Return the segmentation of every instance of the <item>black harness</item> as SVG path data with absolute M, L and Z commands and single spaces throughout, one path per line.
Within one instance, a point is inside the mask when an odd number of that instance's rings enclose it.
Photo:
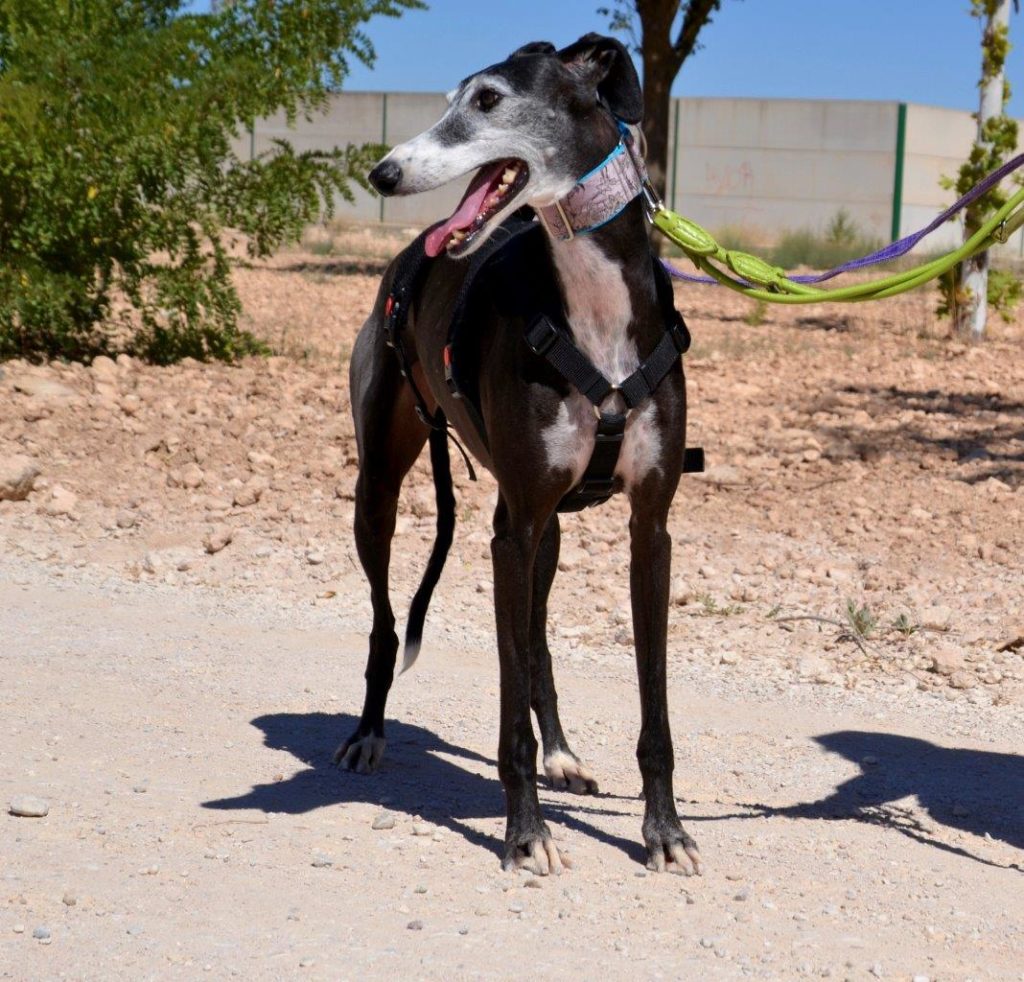
M 664 335 L 645 361 L 627 378 L 615 384 L 608 380 L 575 344 L 562 311 L 544 310 L 541 302 L 524 336 L 525 344 L 594 405 L 598 420 L 594 450 L 581 480 L 559 503 L 558 512 L 571 512 L 602 503 L 614 494 L 614 478 L 629 413 L 650 398 L 690 344 L 690 335 L 673 302 L 671 282 L 658 260 L 653 260 L 659 298 L 667 323 Z M 460 372 L 461 355 L 469 341 L 462 329 L 471 301 L 475 282 L 481 271 L 515 239 L 527 233 L 543 234 L 535 221 L 517 213 L 503 223 L 471 257 L 467 273 L 454 304 L 444 355 L 445 379 L 451 394 L 460 399 L 486 447 L 489 443 L 481 412 L 466 372 Z M 412 376 L 410 363 L 402 339 L 403 328 L 430 261 L 423 248 L 426 231 L 400 255 L 385 308 L 384 337 L 397 356 L 401 373 L 411 384 L 419 418 L 434 430 L 446 431 L 465 458 L 472 481 L 477 479 L 466 452 L 452 434 L 442 410 L 431 414 Z M 684 453 L 683 473 L 704 471 L 703 449 L 687 448 Z M 599 407 L 612 393 L 620 395 L 625 405 L 625 412 L 605 413 Z

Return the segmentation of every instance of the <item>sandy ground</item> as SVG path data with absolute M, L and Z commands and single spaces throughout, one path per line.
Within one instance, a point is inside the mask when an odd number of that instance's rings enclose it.
M 328 759 L 360 706 L 369 604 L 350 538 L 355 457 L 345 381 L 348 354 L 380 274 L 374 243 L 356 242 L 335 255 L 289 254 L 238 276 L 252 327 L 279 347 L 281 357 L 230 366 L 146 367 L 128 359 L 84 365 L 0 365 L 0 475 L 39 470 L 27 499 L 0 502 L 0 799 L 37 795 L 50 804 L 46 818 L 0 816 L 0 978 L 347 978 L 670 977 L 1024 979 L 1024 587 L 1019 558 L 1024 548 L 1024 320 L 1000 325 L 980 348 L 949 343 L 925 293 L 864 308 L 775 310 L 751 326 L 746 302 L 698 287 L 678 291 L 696 345 L 687 360 L 694 441 L 708 450 L 709 474 L 684 480 L 671 518 L 675 549 L 669 665 L 679 807 L 709 866 L 703 879 L 644 873 L 634 748 L 638 711 L 627 606 L 624 502 L 566 520 L 552 610 L 556 675 L 570 740 L 599 776 L 601 795 L 583 798 L 541 790 L 546 813 L 576 865 L 565 877 L 540 879 L 498 871 L 503 802 L 494 767 L 498 708 L 488 552 L 492 481 L 471 485 L 456 460 L 460 525 L 415 672 L 397 683 L 389 708 L 391 742 L 380 774 L 367 778 L 337 772 Z M 421 572 L 434 524 L 429 476 L 419 465 L 409 479 L 394 560 L 395 608 L 403 610 Z

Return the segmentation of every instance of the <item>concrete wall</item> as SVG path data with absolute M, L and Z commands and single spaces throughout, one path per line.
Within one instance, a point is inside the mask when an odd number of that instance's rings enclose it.
M 895 220 L 899 104 L 857 101 L 726 99 L 673 99 L 666 199 L 673 208 L 716 231 L 735 227 L 753 242 L 771 242 L 788 229 L 808 228 L 821 232 L 842 207 L 866 234 L 889 242 Z M 389 93 L 342 93 L 332 99 L 328 113 L 311 121 L 301 120 L 290 130 L 282 117 L 258 121 L 253 145 L 257 154 L 269 148 L 273 138 L 288 138 L 299 150 L 373 141 L 396 145 L 430 126 L 444 112 L 445 100 L 441 94 Z M 898 225 L 901 236 L 926 224 L 954 199 L 939 186 L 940 175 L 954 175 L 974 139 L 974 122 L 969 113 L 909 104 L 905 109 L 904 163 Z M 422 227 L 452 212 L 466 184 L 465 180 L 429 193 L 406 198 L 381 200 L 357 188 L 355 204 L 339 203 L 339 217 Z M 960 228 L 952 222 L 929 240 L 933 248 L 947 247 L 957 240 Z M 241 157 L 250 155 L 250 137 L 244 133 L 236 146 Z M 1024 251 L 1023 232 L 1007 248 Z
M 797 100 L 679 99 L 678 129 L 673 138 L 678 150 L 673 181 L 668 185 L 673 208 L 711 229 L 741 228 L 756 240 L 772 240 L 785 228 L 824 228 L 840 207 L 845 207 L 855 222 L 870 235 L 887 238 L 890 232 L 897 121 L 897 104 Z

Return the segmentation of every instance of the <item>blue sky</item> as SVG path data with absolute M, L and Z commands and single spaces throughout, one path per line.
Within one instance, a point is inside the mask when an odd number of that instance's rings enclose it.
M 969 0 L 723 0 L 722 8 L 702 36 L 705 46 L 683 67 L 673 91 L 677 95 L 708 96 L 896 100 L 975 110 L 980 62 L 980 28 L 968 14 Z M 397 20 L 383 18 L 370 23 L 368 30 L 379 55 L 373 71 L 356 64 L 345 86 L 348 90 L 445 91 L 468 74 L 503 57 L 520 44 L 530 40 L 550 40 L 561 46 L 590 30 L 606 31 L 607 21 L 595 11 L 609 0 L 433 0 L 428 11 L 407 13 Z M 1024 117 L 1024 14 L 1012 16 L 1011 33 L 1022 50 L 1010 53 L 1007 77 L 1018 96 L 1009 103 L 1012 114 Z M 208 9 L 208 0 L 192 0 L 193 9 Z

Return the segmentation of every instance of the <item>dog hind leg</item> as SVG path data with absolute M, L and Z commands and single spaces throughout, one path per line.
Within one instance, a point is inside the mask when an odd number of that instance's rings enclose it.
M 530 618 L 532 573 L 540 537 L 529 517 L 513 514 L 500 494 L 494 520 L 494 535 L 491 546 L 494 571 L 494 593 L 500 669 L 500 722 L 498 769 L 506 797 L 507 823 L 503 869 L 510 870 L 523 866 L 541 875 L 562 872 L 563 860 L 542 817 L 536 786 L 536 740 L 531 721 Z
M 557 568 L 560 546 L 560 528 L 558 515 L 554 513 L 544 529 L 534 565 L 530 622 L 530 660 L 531 704 L 538 721 L 543 749 L 543 764 L 545 772 L 553 787 L 579 793 L 597 793 L 598 785 L 594 775 L 570 748 L 563 732 L 558 712 L 558 700 L 552 670 L 552 661 L 547 639 L 547 602 Z

